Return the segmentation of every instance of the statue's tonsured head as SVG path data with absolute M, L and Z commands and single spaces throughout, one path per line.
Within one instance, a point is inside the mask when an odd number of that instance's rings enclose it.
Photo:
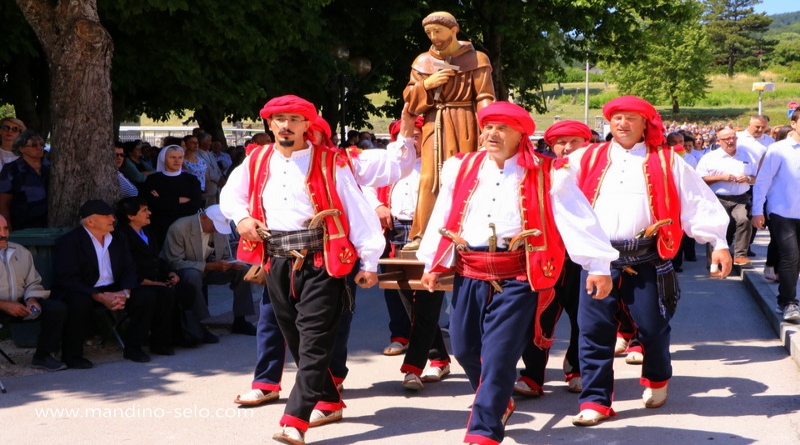
M 442 11 L 438 11 L 430 14 L 423 19 L 422 24 L 423 28 L 427 25 L 434 24 L 438 24 L 444 26 L 448 28 L 456 27 L 460 29 L 458 23 L 453 15 L 447 12 Z

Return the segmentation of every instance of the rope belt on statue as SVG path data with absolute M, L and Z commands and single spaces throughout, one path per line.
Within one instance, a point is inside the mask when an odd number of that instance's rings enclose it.
M 440 182 L 439 178 L 444 159 L 443 147 L 444 149 L 443 133 L 442 129 L 443 125 L 443 111 L 447 108 L 461 108 L 472 107 L 475 105 L 470 101 L 460 101 L 456 102 L 436 103 L 436 113 L 434 131 L 434 162 L 435 166 L 433 182 L 431 193 L 436 194 L 438 193 Z

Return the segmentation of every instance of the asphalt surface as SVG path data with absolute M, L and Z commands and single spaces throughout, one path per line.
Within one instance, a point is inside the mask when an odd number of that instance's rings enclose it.
M 623 358 L 616 358 L 615 417 L 591 429 L 571 426 L 570 418 L 578 412 L 576 396 L 567 392 L 560 369 L 568 332 L 567 317 L 562 317 L 548 367 L 544 398 L 517 400 L 517 410 L 509 421 L 504 444 L 756 444 L 800 444 L 800 371 L 788 350 L 797 339 L 797 325 L 781 324 L 774 312 L 774 286 L 763 280 L 760 263 L 746 274 L 748 287 L 739 276 L 723 280 L 707 278 L 702 248 L 698 247 L 698 262 L 686 263 L 680 278 L 683 295 L 672 323 L 672 353 L 674 372 L 667 404 L 660 409 L 645 409 L 641 404 L 640 367 L 625 364 Z M 247 444 L 270 443 L 294 379 L 294 364 L 286 364 L 281 400 L 266 406 L 242 409 L 232 402 L 236 395 L 249 390 L 255 358 L 255 338 L 225 333 L 224 323 L 230 320 L 229 292 L 223 287 L 212 288 L 211 305 L 222 343 L 193 349 L 178 349 L 175 357 L 154 356 L 152 363 L 140 364 L 121 359 L 121 353 L 89 370 L 72 370 L 1 378 L 9 393 L 0 394 L 0 444 L 172 444 Z M 458 365 L 452 364 L 452 374 L 441 382 L 427 384 L 424 390 L 414 394 L 401 388 L 400 357 L 385 357 L 379 352 L 389 343 L 386 311 L 380 289 L 359 290 L 350 346 L 349 375 L 344 384 L 345 411 L 343 421 L 309 430 L 306 442 L 321 445 L 354 444 L 397 444 L 462 443 L 472 397 L 467 379 Z M 766 241 L 760 235 L 756 249 L 762 259 Z M 776 325 L 785 334 L 779 339 L 774 330 Z M 760 289 L 764 295 L 750 293 Z

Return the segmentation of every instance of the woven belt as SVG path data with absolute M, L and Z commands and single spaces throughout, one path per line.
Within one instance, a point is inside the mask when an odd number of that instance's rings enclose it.
M 308 252 L 322 251 L 324 247 L 324 231 L 322 227 L 312 229 L 308 229 L 293 231 L 270 231 L 272 236 L 267 245 L 267 251 L 270 256 L 283 257 L 297 257 L 289 251 L 298 251 L 305 250 Z
M 654 260 L 659 258 L 656 246 L 656 237 L 648 238 L 637 238 L 629 240 L 611 241 L 611 245 L 619 252 L 619 259 L 612 261 L 611 266 L 617 268 L 639 264 Z

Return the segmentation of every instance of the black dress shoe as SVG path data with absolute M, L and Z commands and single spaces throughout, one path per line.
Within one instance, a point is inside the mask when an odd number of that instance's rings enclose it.
M 151 360 L 150 356 L 143 352 L 140 347 L 136 346 L 137 347 L 126 347 L 123 353 L 124 358 L 135 362 L 142 363 L 148 362 Z
M 31 367 L 34 369 L 41 369 L 50 372 L 59 371 L 67 368 L 66 364 L 52 357 L 52 356 L 48 354 L 41 357 L 34 356 L 31 363 Z
M 246 321 L 234 321 L 231 327 L 231 332 L 235 334 L 240 334 L 254 336 L 256 335 L 256 327 L 252 324 Z
M 692 256 L 690 257 L 684 257 L 685 261 L 694 262 L 698 261 L 696 256 Z
M 170 356 L 175 355 L 175 351 L 171 346 L 163 345 L 150 345 L 150 353 L 158 355 Z
M 683 272 L 683 269 L 680 267 L 675 266 L 673 267 L 675 271 L 676 272 Z
M 87 359 L 81 356 L 74 357 L 66 356 L 67 357 L 62 357 L 62 361 L 66 364 L 68 368 L 75 369 L 89 369 L 93 367 L 93 363 Z
M 749 257 L 755 257 L 756 255 L 756 253 L 751 250 L 748 250 L 747 255 Z
M 212 344 L 219 343 L 220 340 L 217 336 L 213 334 L 205 328 L 203 328 L 203 334 L 202 343 L 207 344 Z

